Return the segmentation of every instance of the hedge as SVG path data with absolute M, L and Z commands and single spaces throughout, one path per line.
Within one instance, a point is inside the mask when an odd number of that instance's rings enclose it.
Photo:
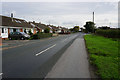
M 106 37 L 111 38 L 120 38 L 120 30 L 103 30 L 100 29 L 96 30 L 95 34 Z
M 43 38 L 52 37 L 52 33 L 37 33 L 33 35 L 32 35 L 31 39 L 39 39 Z

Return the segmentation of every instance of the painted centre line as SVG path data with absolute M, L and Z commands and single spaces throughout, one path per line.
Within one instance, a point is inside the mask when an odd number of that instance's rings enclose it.
M 39 53 L 38 53 L 34 56 L 37 56 L 41 54 L 50 49 L 56 46 L 56 44 L 54 44 L 54 45 L 44 50 Z

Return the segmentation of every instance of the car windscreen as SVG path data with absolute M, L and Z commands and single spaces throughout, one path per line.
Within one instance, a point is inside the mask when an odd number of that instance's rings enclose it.
M 9 33 L 12 35 L 15 33 L 13 32 Z

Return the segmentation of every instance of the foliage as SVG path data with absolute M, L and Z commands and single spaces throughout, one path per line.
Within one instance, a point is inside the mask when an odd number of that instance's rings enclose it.
M 31 28 L 29 31 L 29 35 L 33 35 L 32 31 L 31 33 Z
M 44 32 L 47 33 L 51 32 L 50 31 L 50 28 L 45 28 Z
M 24 32 L 27 33 L 26 29 L 24 29 Z
M 78 32 L 80 28 L 79 26 L 75 26 L 73 29 L 74 32 Z
M 32 39 L 39 39 L 43 38 L 52 37 L 52 33 L 38 33 L 34 34 L 31 38 Z
M 91 64 L 92 64 L 97 67 L 97 73 L 96 71 L 97 75 L 98 75 L 103 79 L 110 78 L 112 80 L 119 78 L 120 79 L 119 75 L 120 76 L 119 70 L 120 71 L 118 68 L 119 67 L 118 65 L 119 61 L 118 52 L 118 43 L 117 41 L 113 41 L 112 39 L 101 37 L 103 36 L 89 35 L 85 35 L 86 44 L 87 44 L 88 51 L 90 54 L 90 60 Z
M 95 29 L 95 25 L 94 22 L 88 21 L 90 22 L 86 22 L 86 24 L 84 26 L 87 32 L 92 32 L 93 33 Z
M 98 29 L 95 34 L 99 35 L 110 38 L 120 38 L 120 30 L 109 30 L 111 29 L 107 30 Z
M 79 26 L 76 26 L 73 28 L 68 29 L 72 32 L 78 32 L 80 28 Z
M 73 32 L 73 28 L 68 29 L 72 32 Z

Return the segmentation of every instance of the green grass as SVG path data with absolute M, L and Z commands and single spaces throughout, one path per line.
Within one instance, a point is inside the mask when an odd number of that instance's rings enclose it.
M 118 67 L 119 68 L 118 64 L 119 60 L 118 55 L 118 41 L 115 41 L 111 39 L 102 37 L 101 36 L 91 35 L 85 35 L 86 44 L 88 49 L 88 51 L 90 54 L 90 63 L 95 66 L 97 70 L 96 71 L 95 73 L 103 79 L 109 78 L 114 80 L 115 79 L 119 78 L 120 80 L 120 75 L 119 71 Z

